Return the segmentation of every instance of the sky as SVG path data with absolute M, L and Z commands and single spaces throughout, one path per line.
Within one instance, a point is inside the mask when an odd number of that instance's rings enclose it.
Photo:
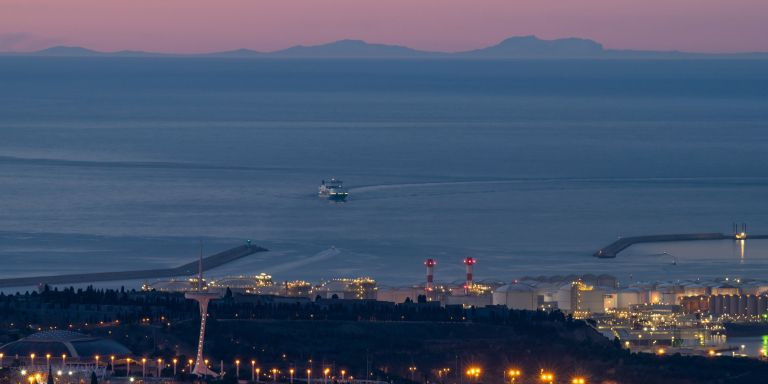
M 459 51 L 492 45 L 509 36 L 536 35 L 541 38 L 581 37 L 593 39 L 604 44 L 607 48 L 712 52 L 768 51 L 768 0 L 0 0 L 0 51 L 31 51 L 57 45 L 75 45 L 103 51 L 132 50 L 181 53 L 209 52 L 243 48 L 265 51 L 276 50 L 299 44 L 310 45 L 350 38 L 376 43 L 396 44 L 424 50 Z

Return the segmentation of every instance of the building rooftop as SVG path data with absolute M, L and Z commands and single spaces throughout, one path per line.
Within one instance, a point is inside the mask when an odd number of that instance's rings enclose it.
M 88 357 L 99 355 L 114 355 L 123 356 L 131 354 L 130 350 L 121 344 L 113 340 L 90 336 L 80 333 L 62 330 L 40 332 L 4 345 L 0 348 L 0 352 L 7 356 L 28 356 L 33 353 L 42 356 L 46 354 L 57 356 L 64 354 L 71 358 Z

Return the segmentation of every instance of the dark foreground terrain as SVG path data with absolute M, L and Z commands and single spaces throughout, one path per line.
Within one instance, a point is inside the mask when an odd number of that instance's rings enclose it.
M 326 299 L 283 299 L 272 297 L 230 295 L 213 304 L 206 341 L 206 355 L 217 370 L 222 361 L 228 373 L 224 381 L 234 381 L 234 361 L 241 360 L 241 379 L 250 379 L 250 361 L 265 374 L 274 368 L 282 370 L 277 379 L 288 381 L 287 370 L 294 367 L 297 379 L 303 378 L 308 367 L 318 379 L 327 367 L 334 376 L 343 369 L 349 377 L 362 378 L 369 372 L 369 378 L 405 383 L 415 382 L 470 383 L 465 373 L 472 366 L 483 370 L 471 383 L 501 383 L 506 370 L 515 368 L 523 372 L 523 382 L 537 382 L 540 370 L 555 372 L 557 382 L 570 382 L 570 377 L 583 376 L 593 383 L 762 383 L 768 375 L 768 364 L 754 359 L 722 357 L 712 358 L 632 354 L 620 347 L 620 340 L 606 340 L 586 322 L 571 319 L 559 312 L 510 311 L 502 307 L 472 309 L 415 302 L 396 304 L 373 301 Z M 177 294 L 151 292 L 48 290 L 41 293 L 21 295 L 0 295 L 0 336 L 5 343 L 42 329 L 65 328 L 118 340 L 134 351 L 134 358 L 177 358 L 182 362 L 194 355 L 199 322 L 196 305 Z

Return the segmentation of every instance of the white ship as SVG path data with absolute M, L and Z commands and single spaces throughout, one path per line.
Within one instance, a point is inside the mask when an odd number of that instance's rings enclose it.
M 342 201 L 346 200 L 349 194 L 347 190 L 344 187 L 342 181 L 333 178 L 328 181 L 322 180 L 321 184 L 318 190 L 318 194 L 320 197 L 324 197 L 330 200 L 338 201 Z

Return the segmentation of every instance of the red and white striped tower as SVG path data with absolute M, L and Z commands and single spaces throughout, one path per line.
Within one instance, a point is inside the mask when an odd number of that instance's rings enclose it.
M 433 277 L 434 275 L 433 271 L 436 264 L 436 260 L 430 258 L 425 261 L 426 271 L 426 277 L 427 279 L 425 288 L 425 292 L 428 298 L 430 298 L 432 293 L 434 290 L 434 281 Z
M 464 263 L 466 267 L 466 275 L 465 294 L 469 294 L 469 292 L 473 285 L 473 267 L 476 261 L 473 257 L 468 257 L 464 259 Z

